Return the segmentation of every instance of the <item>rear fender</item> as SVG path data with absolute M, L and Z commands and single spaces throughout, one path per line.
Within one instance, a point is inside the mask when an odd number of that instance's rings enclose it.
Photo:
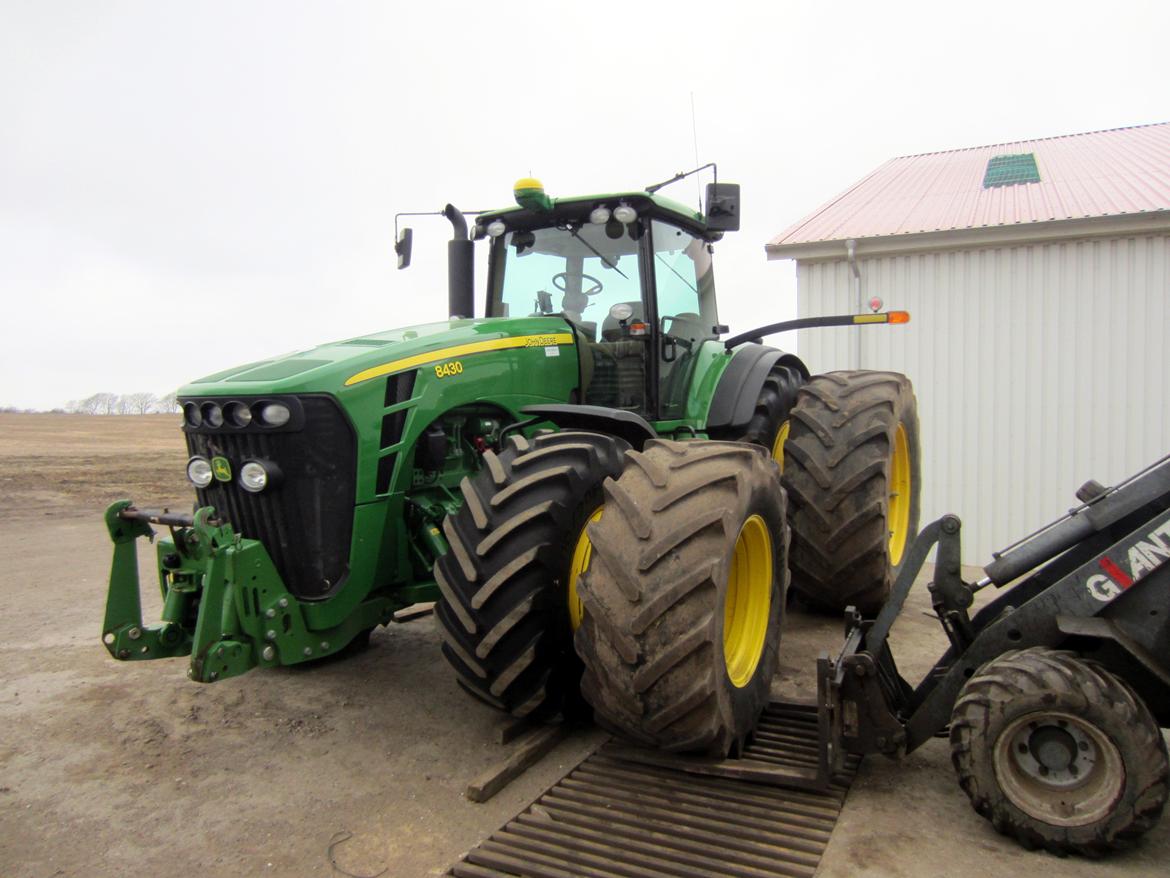
M 794 368 L 807 380 L 810 376 L 810 372 L 802 361 L 796 356 L 771 347 L 749 342 L 737 348 L 730 363 L 726 367 L 713 394 L 707 417 L 707 429 L 741 428 L 747 425 L 753 414 L 763 386 L 770 372 L 778 366 Z

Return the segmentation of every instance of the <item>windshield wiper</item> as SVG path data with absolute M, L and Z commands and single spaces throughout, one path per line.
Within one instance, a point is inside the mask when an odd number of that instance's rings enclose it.
M 689 288 L 694 292 L 698 293 L 697 287 L 691 284 L 689 280 L 677 270 L 659 254 L 655 254 L 657 260 L 661 262 L 664 265 L 674 274 Z
M 612 263 L 586 240 L 578 234 L 578 231 L 569 225 L 567 229 L 571 235 L 582 243 L 595 255 L 600 259 L 605 266 L 618 272 L 624 278 L 628 280 L 628 276 L 617 267 L 616 263 Z

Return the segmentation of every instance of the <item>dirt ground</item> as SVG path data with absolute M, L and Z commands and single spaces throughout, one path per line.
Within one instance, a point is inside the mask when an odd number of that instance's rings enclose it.
M 357 875 L 436 876 L 560 777 L 604 739 L 596 730 L 579 731 L 489 803 L 476 806 L 462 796 L 467 783 L 506 755 L 493 736 L 505 720 L 463 694 L 440 659 L 430 618 L 376 631 L 370 651 L 350 659 L 311 668 L 256 672 L 205 687 L 185 680 L 183 660 L 120 664 L 98 642 L 110 548 L 99 513 L 109 501 L 127 496 L 144 505 L 187 506 L 183 446 L 174 416 L 118 417 L 0 415 L 0 874 L 7 876 L 119 876 L 132 873 L 310 876 L 338 874 L 328 860 L 330 839 L 353 834 L 333 849 L 338 865 Z M 872 757 L 863 764 L 818 874 L 822 876 L 1000 876 L 1054 868 L 1068 876 L 1162 876 L 1170 859 L 1170 817 L 1131 852 L 1096 863 L 1025 852 L 997 834 L 971 810 L 953 778 L 946 741 L 936 740 L 900 763 Z M 794 613 L 784 638 L 777 692 L 807 691 L 816 654 L 839 646 L 839 621 Z M 907 675 L 926 668 L 943 645 L 922 588 L 894 631 L 895 651 Z

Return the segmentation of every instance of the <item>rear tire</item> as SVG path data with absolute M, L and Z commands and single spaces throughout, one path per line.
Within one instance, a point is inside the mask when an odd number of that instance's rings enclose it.
M 965 685 L 953 709 L 950 733 L 953 761 L 961 784 L 976 811 L 991 821 L 998 832 L 1015 838 L 1027 848 L 1041 847 L 1060 855 L 1075 853 L 1095 858 L 1143 834 L 1157 822 L 1166 801 L 1170 770 L 1162 733 L 1144 703 L 1129 687 L 1098 664 L 1067 652 L 1033 648 L 1005 653 L 982 667 Z
M 719 757 L 740 749 L 767 702 L 778 659 L 778 647 L 787 581 L 785 499 L 777 468 L 758 447 L 733 442 L 653 440 L 641 452 L 629 451 L 621 478 L 606 481 L 604 514 L 588 531 L 593 547 L 592 562 L 578 586 L 586 614 L 575 636 L 575 646 L 586 667 L 581 690 L 600 724 L 636 741 L 674 751 L 703 751 Z
M 601 434 L 567 431 L 546 433 L 530 440 L 514 435 L 500 453 L 484 452 L 482 471 L 461 481 L 464 506 L 444 520 L 443 531 L 451 549 L 435 563 L 434 574 L 441 595 L 434 608 L 444 656 L 456 673 L 458 682 L 475 697 L 517 716 L 543 717 L 572 710 L 579 699 L 580 664 L 573 651 L 566 591 L 577 537 L 592 513 L 602 504 L 602 480 L 620 473 L 623 452 L 630 447 L 623 440 Z
M 784 483 L 789 498 L 793 543 L 791 558 L 793 588 L 810 604 L 836 613 L 852 605 L 866 615 L 875 615 L 886 599 L 917 532 L 920 502 L 919 425 L 912 386 L 906 375 L 890 372 L 854 371 L 820 374 L 801 387 L 796 406 L 792 409 L 790 434 L 785 447 Z

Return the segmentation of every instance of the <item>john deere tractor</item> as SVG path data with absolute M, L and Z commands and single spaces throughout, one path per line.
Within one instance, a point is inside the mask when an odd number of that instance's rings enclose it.
M 795 325 L 847 325 L 904 321 L 901 311 L 767 325 L 721 341 L 712 264 L 713 244 L 739 225 L 739 186 L 709 183 L 704 213 L 662 197 L 657 189 L 555 199 L 528 178 L 515 185 L 515 206 L 466 217 L 448 204 L 449 320 L 329 343 L 311 350 L 229 369 L 193 382 L 180 391 L 190 479 L 198 497 L 194 515 L 114 503 L 105 516 L 115 547 L 103 637 L 111 654 L 127 661 L 190 654 L 189 677 L 208 683 L 258 667 L 300 664 L 356 647 L 412 603 L 434 601 L 442 652 L 469 693 L 515 715 L 538 717 L 575 710 L 582 695 L 602 723 L 636 740 L 675 750 L 728 753 L 748 735 L 769 693 L 788 582 L 814 605 L 876 611 L 918 523 L 918 432 L 913 393 L 905 376 L 882 372 L 835 372 L 813 377 L 798 357 L 760 343 L 761 336 Z M 171 530 L 156 546 L 163 608 L 159 625 L 142 624 L 134 545 L 155 523 Z M 472 315 L 475 242 L 489 250 L 485 314 Z M 397 247 L 401 267 L 410 263 L 412 232 L 404 228 Z

